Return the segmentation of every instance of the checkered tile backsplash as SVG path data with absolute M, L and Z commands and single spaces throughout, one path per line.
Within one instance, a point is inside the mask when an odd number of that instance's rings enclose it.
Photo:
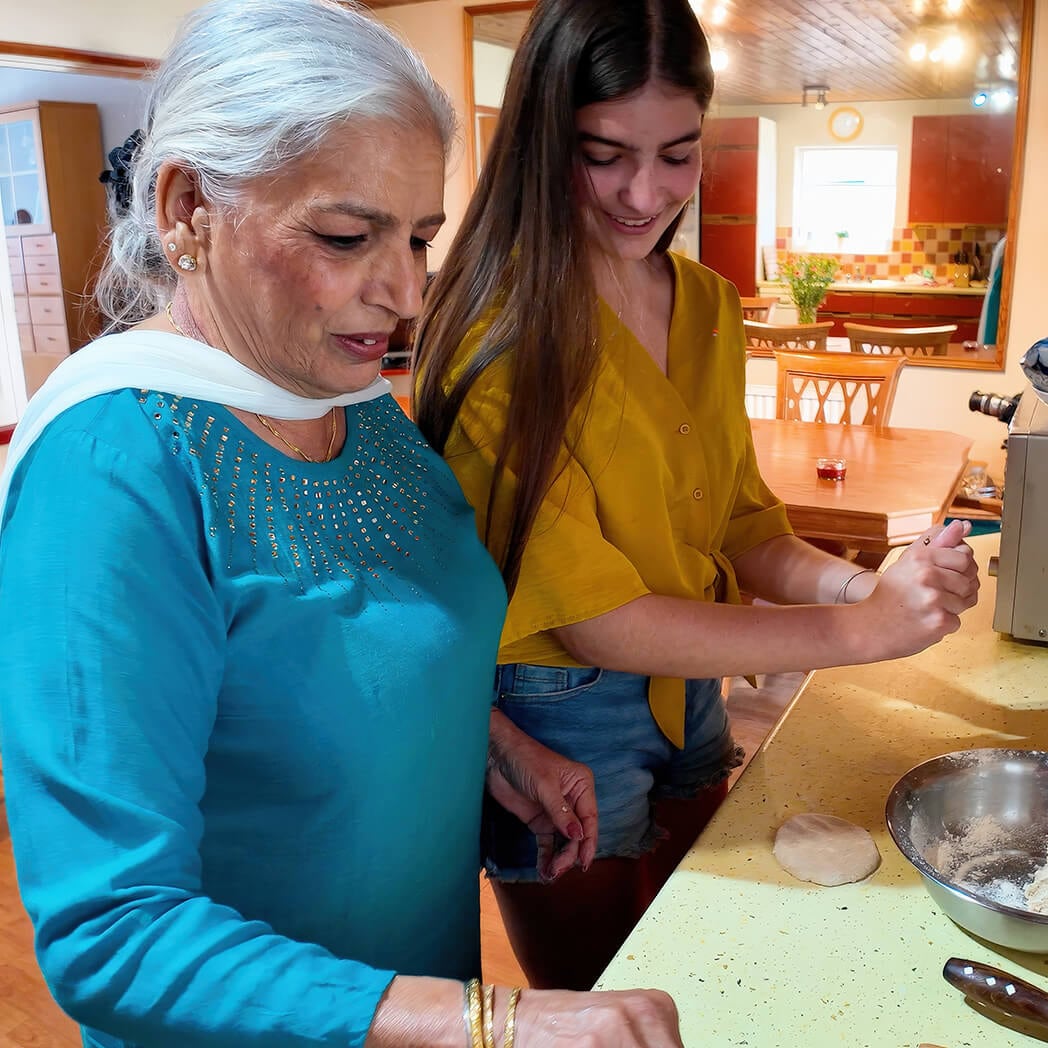
M 895 230 L 891 253 L 881 255 L 855 254 L 836 252 L 829 253 L 839 258 L 843 269 L 854 276 L 885 278 L 901 278 L 911 273 L 922 273 L 927 267 L 932 270 L 936 278 L 949 279 L 951 258 L 964 248 L 970 255 L 976 242 L 984 253 L 984 268 L 989 266 L 989 253 L 1005 231 L 1004 227 L 941 227 L 921 226 L 916 228 L 907 227 Z M 776 249 L 780 259 L 792 249 L 792 227 L 778 227 L 776 231 Z

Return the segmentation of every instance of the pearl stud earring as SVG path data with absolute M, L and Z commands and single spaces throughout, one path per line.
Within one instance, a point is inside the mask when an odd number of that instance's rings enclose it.
M 174 242 L 168 242 L 167 247 L 168 251 L 173 252 L 177 250 L 177 244 Z
M 198 263 L 195 257 L 187 253 L 180 256 L 177 261 L 178 268 L 186 272 L 191 272 L 196 270 Z

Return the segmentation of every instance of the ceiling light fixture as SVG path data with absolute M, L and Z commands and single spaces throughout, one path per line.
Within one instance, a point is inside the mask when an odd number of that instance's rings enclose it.
M 812 94 L 815 96 L 813 104 L 815 109 L 818 110 L 825 108 L 827 101 L 826 95 L 829 90 L 828 86 L 824 84 L 813 84 L 802 86 L 802 107 L 808 106 L 808 95 Z
M 965 37 L 951 24 L 928 25 L 919 30 L 908 49 L 909 58 L 916 63 L 921 63 L 926 59 L 933 63 L 943 62 L 948 65 L 954 65 L 962 58 L 966 49 Z
M 714 72 L 718 73 L 724 70 L 729 64 L 729 56 L 727 51 L 724 47 L 716 46 L 711 51 L 711 66 Z

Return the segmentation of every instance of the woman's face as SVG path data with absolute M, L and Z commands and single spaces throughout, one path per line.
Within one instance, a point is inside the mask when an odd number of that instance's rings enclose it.
M 439 139 L 429 130 L 397 128 L 379 122 L 334 130 L 316 154 L 300 159 L 274 177 L 251 183 L 235 213 L 210 213 L 206 264 L 200 278 L 187 281 L 191 309 L 201 327 L 238 360 L 285 388 L 309 397 L 329 396 L 363 388 L 375 378 L 397 320 L 415 316 L 420 309 L 428 243 L 443 224 L 444 155 Z
M 620 99 L 584 106 L 575 113 L 579 145 L 578 185 L 586 212 L 587 226 L 598 247 L 611 257 L 626 260 L 644 259 L 655 247 L 659 239 L 695 191 L 701 172 L 701 132 L 703 113 L 694 97 L 683 90 L 651 81 L 640 91 Z

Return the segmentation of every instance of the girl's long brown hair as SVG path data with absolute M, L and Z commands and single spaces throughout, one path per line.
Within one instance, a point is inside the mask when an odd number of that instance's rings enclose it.
M 505 356 L 510 370 L 510 400 L 502 442 L 498 448 L 484 530 L 486 543 L 500 565 L 510 595 L 518 580 L 523 552 L 541 504 L 564 461 L 562 453 L 572 413 L 593 382 L 601 352 L 596 339 L 598 297 L 589 261 L 589 247 L 575 183 L 578 158 L 575 112 L 584 105 L 628 96 L 654 80 L 692 92 L 704 113 L 714 88 L 708 45 L 687 0 L 538 0 L 511 66 L 502 109 L 478 185 L 444 263 L 428 292 L 416 336 L 415 418 L 430 443 L 443 454 L 458 413 L 474 381 L 492 363 Z M 508 467 L 517 475 L 506 538 L 501 548 L 491 548 L 494 507 Z M 450 389 L 445 389 L 450 364 L 473 327 L 487 313 L 492 319 L 475 353 Z M 657 250 L 666 251 L 676 230 L 676 221 L 661 238 Z

